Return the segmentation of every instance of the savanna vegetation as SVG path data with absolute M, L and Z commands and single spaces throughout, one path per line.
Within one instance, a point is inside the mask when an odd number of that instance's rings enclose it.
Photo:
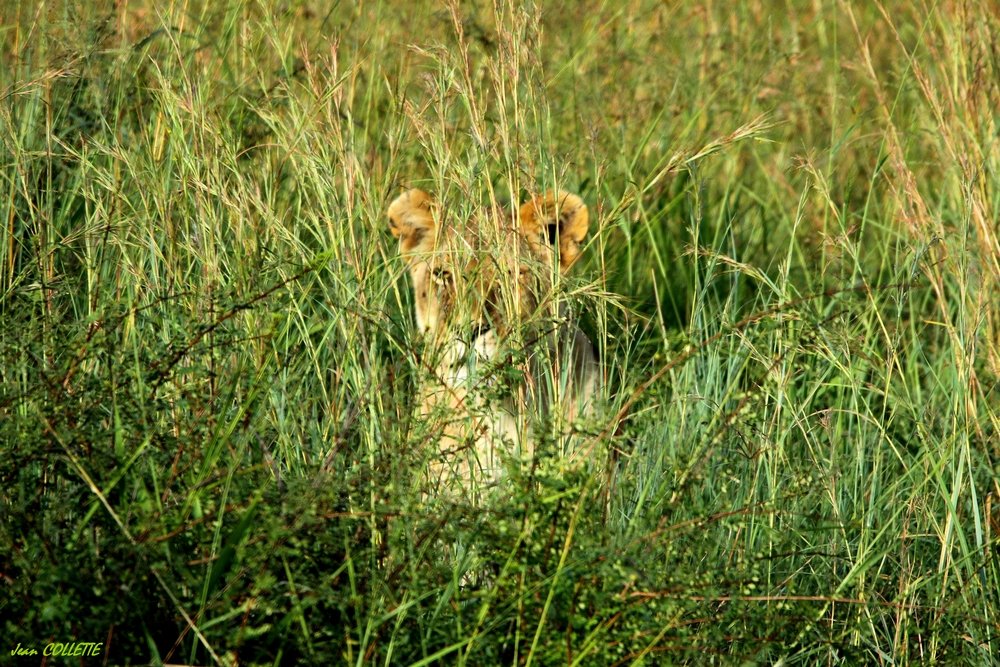
M 995 665 L 1000 663 L 1000 125 L 1000 14 L 992 1 L 708 0 L 581 2 L 301 0 L 8 0 L 0 6 L 0 571 L 0 663 L 37 664 L 48 642 L 103 642 L 104 651 L 83 664 L 564 665 Z M 568 463 L 539 424 L 535 459 L 512 465 L 499 491 L 471 496 L 427 482 L 437 426 L 416 418 L 415 397 L 424 373 L 406 269 L 386 224 L 385 207 L 406 186 L 433 191 L 456 217 L 487 201 L 512 204 L 556 186 L 581 195 L 591 210 L 591 232 L 583 258 L 559 288 L 601 353 L 608 405 L 576 429 L 578 456 Z M 7 654 L 18 643 L 40 650 L 31 659 Z

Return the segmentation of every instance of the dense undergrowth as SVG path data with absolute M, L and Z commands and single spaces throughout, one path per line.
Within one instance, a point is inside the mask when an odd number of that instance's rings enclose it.
M 574 3 L 172 2 L 132 1 L 0 5 L 0 611 L 5 665 L 41 662 L 6 654 L 19 643 L 40 650 L 50 642 L 104 642 L 104 653 L 85 664 L 618 665 L 663 664 L 997 664 L 1000 660 L 1000 530 L 998 144 L 1000 26 L 989 2 L 675 2 Z M 383 218 L 386 205 L 404 186 L 421 186 L 460 208 L 487 201 L 515 202 L 554 186 L 580 193 L 591 208 L 591 239 L 575 276 L 576 309 L 603 359 L 609 406 L 580 434 L 584 465 L 568 465 L 544 446 L 526 472 L 511 471 L 501 492 L 476 499 L 430 486 L 421 472 L 434 452 L 433 427 L 414 417 L 420 353 L 407 277 Z

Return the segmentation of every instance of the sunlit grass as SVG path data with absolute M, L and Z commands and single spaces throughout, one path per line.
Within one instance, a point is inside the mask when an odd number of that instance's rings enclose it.
M 0 470 L 3 635 L 12 643 L 107 642 L 108 664 L 648 664 L 996 664 L 998 660 L 998 330 L 998 24 L 990 3 L 916 5 L 823 2 L 498 4 L 132 2 L 2 6 L 0 41 Z M 552 454 L 558 443 L 539 432 L 536 460 L 512 467 L 497 493 L 473 498 L 438 489 L 426 479 L 440 425 L 417 418 L 425 346 L 414 326 L 409 279 L 385 220 L 386 205 L 406 186 L 433 191 L 457 220 L 479 206 L 511 206 L 554 187 L 581 194 L 592 222 L 584 257 L 559 287 L 601 355 L 607 405 L 576 434 L 573 461 Z

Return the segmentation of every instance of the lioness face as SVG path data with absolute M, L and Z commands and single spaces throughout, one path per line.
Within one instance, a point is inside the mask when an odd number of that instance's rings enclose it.
M 546 316 L 539 308 L 547 303 L 556 273 L 566 273 L 577 259 L 589 225 L 588 209 L 577 195 L 552 192 L 523 204 L 515 215 L 484 211 L 468 220 L 446 222 L 442 212 L 428 194 L 415 188 L 399 196 L 388 208 L 390 230 L 400 241 L 401 254 L 408 263 L 413 285 L 417 326 L 431 341 L 438 344 L 444 366 L 460 366 L 474 349 L 481 359 L 495 356 L 498 342 L 506 339 L 512 331 Z

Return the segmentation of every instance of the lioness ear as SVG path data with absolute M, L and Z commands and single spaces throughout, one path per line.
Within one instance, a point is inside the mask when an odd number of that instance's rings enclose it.
M 580 245 L 586 236 L 589 228 L 589 216 L 587 207 L 579 196 L 561 191 L 556 193 L 549 191 L 543 196 L 537 196 L 522 205 L 519 210 L 519 221 L 522 232 L 554 247 L 558 241 L 560 268 L 565 273 L 580 256 Z
M 390 229 L 394 236 L 400 239 L 400 250 L 403 255 L 415 250 L 429 234 L 433 234 L 435 224 L 431 211 L 431 196 L 419 189 L 412 189 L 405 192 L 392 202 L 387 211 Z

